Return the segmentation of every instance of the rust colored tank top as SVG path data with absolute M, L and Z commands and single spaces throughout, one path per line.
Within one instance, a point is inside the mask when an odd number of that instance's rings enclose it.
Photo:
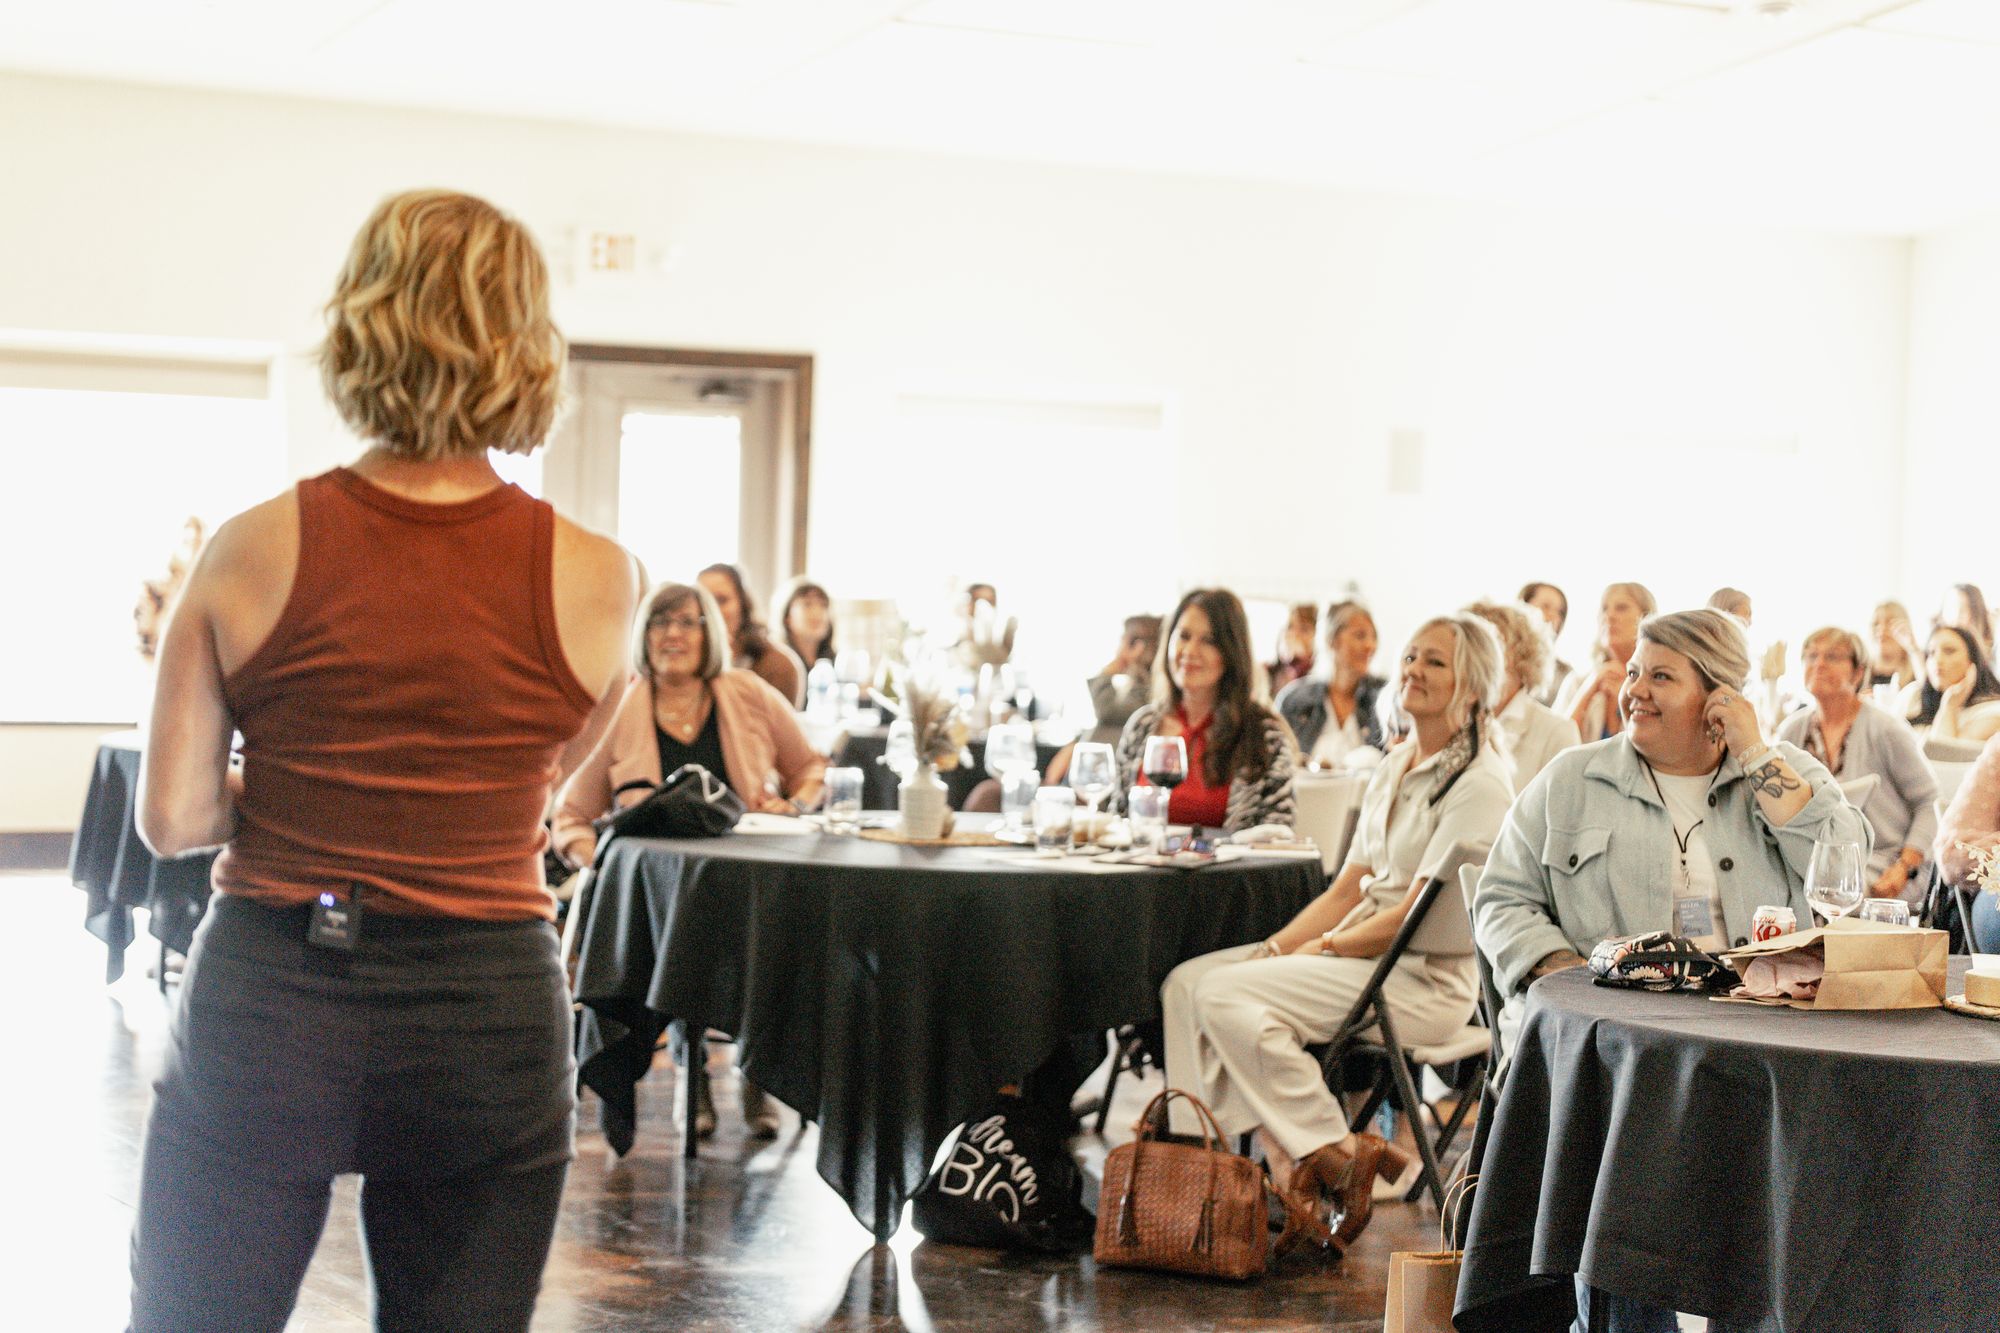
M 225 698 L 243 738 L 244 772 L 237 831 L 215 865 L 217 889 L 274 906 L 294 906 L 360 885 L 364 911 L 502 921 L 553 917 L 553 900 L 542 884 L 543 814 L 563 745 L 580 730 L 594 702 L 568 666 L 557 637 L 552 594 L 553 510 L 510 484 L 463 502 L 432 504 L 402 498 L 342 468 L 297 484 L 300 536 L 297 571 L 282 617 L 265 643 L 223 683 Z

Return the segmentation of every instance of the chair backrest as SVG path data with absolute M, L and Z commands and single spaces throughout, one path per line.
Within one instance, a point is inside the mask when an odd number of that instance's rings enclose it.
M 1358 820 L 1359 805 L 1366 788 L 1366 779 L 1358 775 L 1343 774 L 1334 776 L 1300 776 L 1294 782 L 1294 826 L 1299 835 L 1311 838 L 1321 849 L 1323 865 L 1328 873 L 1337 871 L 1344 858 Z
M 1923 752 L 1926 758 L 1935 762 L 1950 762 L 1969 763 L 1977 760 L 1983 748 L 1983 742 L 1973 740 L 1927 736 L 1923 742 Z
M 1928 763 L 1938 783 L 1938 804 L 1941 809 L 1949 806 L 1973 766 L 1973 762 L 1932 759 Z
M 1468 895 L 1462 891 L 1465 872 L 1470 869 L 1475 883 L 1491 848 L 1489 844 L 1460 842 L 1453 846 L 1437 877 L 1445 886 L 1410 940 L 1409 950 L 1418 954 L 1457 957 L 1468 956 L 1476 952 L 1472 934 Z M 1461 888 L 1461 892 L 1450 892 L 1453 887 Z

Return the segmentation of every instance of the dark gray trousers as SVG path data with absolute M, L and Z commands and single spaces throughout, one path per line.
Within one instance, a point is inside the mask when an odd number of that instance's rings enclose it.
M 545 923 L 488 924 L 364 914 L 360 945 L 351 955 L 306 944 L 306 910 L 278 910 L 218 895 L 192 948 L 147 1135 L 133 1246 L 134 1333 L 283 1330 L 323 1227 L 335 1175 L 362 1175 L 361 1220 L 380 1330 L 502 1330 L 527 1328 L 545 1264 L 571 1150 L 575 1099 L 570 1007 L 555 931 Z

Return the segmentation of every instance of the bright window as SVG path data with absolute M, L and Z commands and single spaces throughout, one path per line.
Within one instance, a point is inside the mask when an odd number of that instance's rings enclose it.
M 630 410 L 622 416 L 618 493 L 618 539 L 642 561 L 652 582 L 692 582 L 697 570 L 719 561 L 735 562 L 741 558 L 742 421 L 738 415 L 658 410 Z
M 0 621 L 9 627 L 10 650 L 0 654 L 0 722 L 133 722 L 140 718 L 151 689 L 151 671 L 138 652 L 133 616 L 145 580 L 163 578 L 187 518 L 199 518 L 209 533 L 225 518 L 282 490 L 287 474 L 280 420 L 267 392 L 264 364 L 221 366 L 146 358 L 19 354 L 0 350 L 0 439 L 7 442 L 0 483 Z

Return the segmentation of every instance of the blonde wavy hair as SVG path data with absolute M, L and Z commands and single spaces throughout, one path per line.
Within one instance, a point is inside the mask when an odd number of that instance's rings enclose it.
M 392 196 L 378 206 L 356 237 L 326 309 L 329 328 L 320 356 L 323 383 L 334 408 L 357 434 L 405 457 L 430 461 L 492 449 L 525 455 L 541 445 L 555 421 L 567 347 L 549 315 L 547 269 L 538 247 L 522 225 L 479 198 L 443 190 L 416 190 Z
M 1554 660 L 1547 629 L 1539 614 L 1525 606 L 1491 602 L 1474 602 L 1463 610 L 1483 619 L 1493 627 L 1503 650 L 1503 671 L 1521 688 L 1532 694 L 1545 686 L 1551 674 Z

